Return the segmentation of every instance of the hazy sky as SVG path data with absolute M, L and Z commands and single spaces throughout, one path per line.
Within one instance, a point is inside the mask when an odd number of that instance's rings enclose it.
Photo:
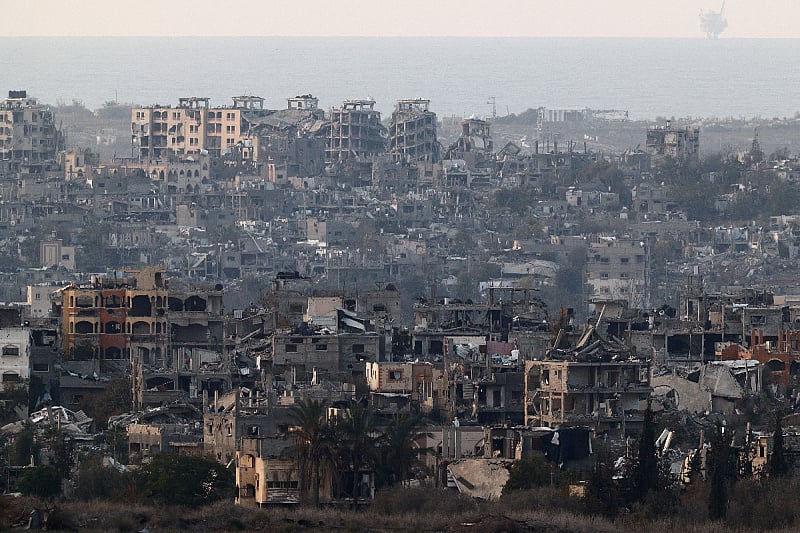
M 720 8 L 722 0 L 297 0 L 256 0 L 228 2 L 220 0 L 35 0 L 21 3 L 17 0 L 1 0 L 4 36 L 41 35 L 95 35 L 320 36 L 362 35 L 409 36 L 521 36 L 542 37 L 565 36 L 610 37 L 704 37 L 699 21 L 700 11 Z M 729 23 L 722 38 L 800 38 L 800 0 L 727 0 L 724 13 Z

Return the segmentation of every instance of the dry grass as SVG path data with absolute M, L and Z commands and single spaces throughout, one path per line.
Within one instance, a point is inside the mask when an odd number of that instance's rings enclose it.
M 640 531 L 703 533 L 742 533 L 770 529 L 777 532 L 797 530 L 794 518 L 795 506 L 790 502 L 798 483 L 787 482 L 784 491 L 743 483 L 738 484 L 731 500 L 731 508 L 727 522 L 707 522 L 704 491 L 688 492 L 682 496 L 678 514 L 658 517 L 635 509 L 613 521 L 583 514 L 580 502 L 565 496 L 559 491 L 546 488 L 512 494 L 496 502 L 477 502 L 455 493 L 432 488 L 421 488 L 387 491 L 379 495 L 371 507 L 357 511 L 343 509 L 304 507 L 279 507 L 260 509 L 236 506 L 228 502 L 218 502 L 203 508 L 157 507 L 128 503 L 63 501 L 53 504 L 30 498 L 0 497 L 0 530 L 26 524 L 31 510 L 55 506 L 48 523 L 50 531 L 136 532 L 146 527 L 155 533 L 178 531 L 208 532 L 217 531 L 259 531 L 285 533 L 309 530 L 355 532 L 506 532 L 541 531 L 546 533 Z

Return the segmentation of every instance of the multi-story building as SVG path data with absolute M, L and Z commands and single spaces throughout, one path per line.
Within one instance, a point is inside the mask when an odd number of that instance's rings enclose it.
M 148 352 L 143 350 L 138 357 L 132 357 L 133 404 L 138 408 L 183 399 L 199 404 L 204 394 L 210 395 L 227 391 L 231 389 L 231 370 L 224 343 L 225 333 L 222 286 L 218 286 L 211 290 L 170 291 L 165 301 L 167 308 L 164 315 L 167 321 L 168 344 L 165 358 L 159 359 L 152 357 L 147 358 Z M 163 315 L 157 310 L 158 317 Z
M 27 381 L 30 376 L 31 350 L 32 340 L 30 328 L 22 327 L 7 327 L 0 329 L 0 378 L 0 392 L 6 392 L 9 386 Z
M 371 162 L 373 158 L 385 150 L 385 128 L 381 123 L 380 112 L 374 109 L 375 101 L 371 100 L 348 100 L 342 103 L 341 107 L 331 109 L 330 118 L 330 127 L 325 157 L 326 164 L 332 164 L 345 162 L 353 160 L 357 162 Z
M 210 107 L 210 99 L 206 97 L 190 97 L 180 98 L 178 107 L 156 106 L 132 109 L 132 140 L 134 151 L 141 160 L 163 160 L 173 156 L 186 156 L 207 153 L 212 157 L 220 157 L 227 153 L 238 152 L 243 160 L 256 161 L 258 151 L 248 133 L 251 118 L 261 116 L 270 112 L 263 108 L 263 98 L 252 96 L 233 97 L 233 107 Z
M 652 389 L 650 385 L 650 363 L 639 359 L 617 360 L 584 357 L 579 360 L 545 360 L 525 362 L 525 425 L 553 427 L 558 425 L 573 426 L 591 426 L 600 431 L 611 429 L 621 429 L 627 424 L 627 430 L 635 431 L 643 420 L 642 413 L 645 409 Z
M 133 278 L 101 278 L 84 285 L 72 285 L 62 290 L 62 348 L 67 357 L 80 360 L 96 358 L 103 362 L 118 361 L 122 368 L 127 368 L 127 361 L 138 358 L 153 364 L 163 364 L 167 355 L 168 328 L 166 314 L 167 302 L 167 286 L 163 270 L 147 268 L 134 273 Z
M 101 278 L 84 285 L 72 285 L 63 289 L 61 297 L 62 329 L 62 349 L 69 360 L 98 360 L 102 372 L 127 371 L 130 367 L 134 405 L 138 408 L 184 398 L 199 403 L 203 391 L 210 393 L 227 391 L 230 387 L 230 369 L 224 356 L 224 321 L 221 290 L 170 291 L 162 268 L 149 267 L 133 272 L 133 278 Z
M 215 395 L 213 401 L 210 397 L 203 414 L 203 448 L 205 454 L 224 464 L 229 464 L 235 457 L 245 439 L 274 435 L 287 429 L 293 422 L 291 407 L 278 405 L 279 401 L 257 389 L 246 389 L 237 387 L 222 395 Z
M 60 238 L 51 240 L 44 240 L 40 242 L 40 264 L 43 268 L 62 267 L 70 271 L 75 270 L 75 246 L 65 246 Z
M 699 128 L 673 128 L 671 121 L 667 120 L 664 126 L 652 126 L 647 129 L 646 144 L 646 152 L 652 156 L 654 161 L 660 158 L 666 157 L 681 158 L 699 158 L 700 132 Z
M 50 296 L 60 288 L 53 284 L 49 283 L 42 283 L 44 284 L 27 285 L 27 296 L 26 300 L 27 310 L 26 319 L 34 318 L 34 319 L 50 317 L 53 307 Z
M 321 376 L 338 375 L 356 376 L 364 374 L 365 362 L 380 360 L 385 349 L 383 337 L 374 332 L 356 333 L 321 334 L 316 332 L 312 334 L 288 333 L 276 333 L 273 338 L 273 368 L 286 370 L 293 368 L 296 376 L 303 380 L 312 380 L 315 373 Z
M 443 407 L 446 400 L 448 383 L 444 370 L 435 368 L 431 363 L 370 362 L 366 362 L 366 377 L 374 405 L 379 405 L 379 399 L 384 395 L 391 398 L 399 396 L 406 397 L 415 408 L 427 413 Z
M 237 504 L 261 506 L 271 504 L 291 504 L 300 502 L 300 473 L 295 456 L 292 452 L 296 444 L 293 438 L 281 435 L 272 437 L 258 436 L 241 437 L 242 449 L 236 452 L 236 483 L 237 491 L 235 500 Z M 330 488 L 331 480 L 326 478 L 327 483 L 320 483 L 320 499 L 327 502 L 332 499 Z
M 0 105 L 0 160 L 11 162 L 12 168 L 16 167 L 20 164 L 41 162 L 55 159 L 56 155 L 62 144 L 62 135 L 56 128 L 53 112 L 49 107 L 38 103 L 36 99 L 27 96 L 27 91 L 9 91 L 8 96 Z
M 627 301 L 630 308 L 648 307 L 647 282 L 648 253 L 647 243 L 643 241 L 602 237 L 595 242 L 591 243 L 588 249 L 587 267 L 587 282 L 591 287 L 590 299 L 594 301 Z
M 391 118 L 389 129 L 389 153 L 394 161 L 417 161 L 421 160 L 435 162 L 439 159 L 439 145 L 436 134 L 437 120 L 436 114 L 429 110 L 430 100 L 420 99 L 406 99 L 398 101 Z

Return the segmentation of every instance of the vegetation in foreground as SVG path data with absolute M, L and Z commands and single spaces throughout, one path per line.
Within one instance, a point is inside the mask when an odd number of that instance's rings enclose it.
M 150 505 L 99 500 L 56 502 L 32 498 L 0 497 L 3 529 L 27 525 L 31 509 L 50 510 L 47 526 L 50 531 L 139 531 L 146 528 L 152 531 L 258 531 L 285 532 L 302 530 L 385 531 L 471 531 L 506 532 L 529 531 L 565 532 L 658 531 L 705 532 L 796 531 L 800 518 L 800 511 L 794 503 L 800 483 L 792 480 L 782 484 L 749 482 L 737 484 L 731 496 L 728 515 L 725 520 L 711 521 L 707 518 L 707 493 L 702 487 L 688 490 L 680 496 L 679 507 L 674 514 L 653 513 L 662 504 L 655 499 L 633 507 L 613 519 L 586 513 L 585 500 L 567 496 L 565 489 L 547 487 L 511 492 L 495 502 L 476 501 L 451 491 L 429 487 L 395 488 L 383 491 L 370 507 L 357 511 L 340 508 L 320 508 L 313 505 L 260 509 L 236 506 L 227 500 L 200 507 Z

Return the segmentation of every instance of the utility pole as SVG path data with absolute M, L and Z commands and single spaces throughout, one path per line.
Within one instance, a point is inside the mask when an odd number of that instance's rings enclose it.
M 488 99 L 487 104 L 492 104 L 492 120 L 496 119 L 496 97 L 491 95 Z

